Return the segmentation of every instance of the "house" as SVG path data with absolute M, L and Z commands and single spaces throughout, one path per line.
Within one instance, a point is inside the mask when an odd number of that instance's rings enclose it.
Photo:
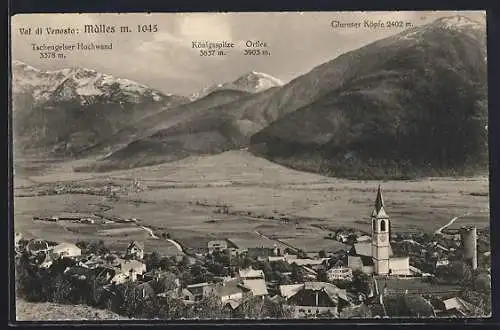
M 242 286 L 251 293 L 252 296 L 264 296 L 268 295 L 268 292 L 266 283 L 264 279 L 243 279 L 242 282 Z
M 436 263 L 435 268 L 436 268 L 449 265 L 449 263 L 450 263 L 448 259 L 439 259 L 441 260 L 437 260 Z
M 214 288 L 213 284 L 211 284 L 204 282 L 205 283 L 200 283 L 189 285 L 185 288 L 193 295 L 194 301 L 198 301 L 211 294 L 214 292 Z
M 238 277 L 241 281 L 241 285 L 253 295 L 256 296 L 263 296 L 268 295 L 267 285 L 265 281 L 264 272 L 261 270 L 255 270 L 251 267 L 239 270 Z
M 313 317 L 327 314 L 339 317 L 338 316 L 341 309 L 350 305 L 345 289 L 340 289 L 332 284 L 324 282 L 306 282 L 302 284 L 288 285 L 280 285 L 280 293 L 286 300 L 286 304 L 293 307 L 294 313 L 296 317 Z
M 244 279 L 264 279 L 264 272 L 261 270 L 254 270 L 251 266 L 248 268 L 239 270 L 238 273 L 239 278 Z
M 34 239 L 29 241 L 26 247 L 26 251 L 31 255 L 35 255 L 41 252 L 45 252 L 49 250 L 50 248 L 48 242 L 44 240 L 38 239 Z
M 140 242 L 134 241 L 132 241 L 127 248 L 126 253 L 126 258 L 133 259 L 142 260 L 144 256 L 144 244 Z
M 372 257 L 366 256 L 353 256 L 349 255 L 348 258 L 348 267 L 352 269 L 353 271 L 357 270 L 361 271 L 366 274 L 373 274 L 374 270 L 374 266 Z
M 347 242 L 349 238 L 349 234 L 345 233 L 337 233 L 335 237 L 337 241 L 344 243 L 346 243 Z
M 82 266 L 77 265 L 79 266 L 70 267 L 66 268 L 64 272 L 65 275 L 72 280 L 77 281 L 84 281 L 88 279 L 93 274 L 93 270 Z
M 48 252 L 53 259 L 56 259 L 64 257 L 76 257 L 81 255 L 81 249 L 74 244 L 68 243 L 61 243 L 51 248 Z
M 293 259 L 289 259 L 286 261 L 290 264 L 295 264 L 298 266 L 304 266 L 315 267 L 322 266 L 325 261 L 329 260 L 329 258 L 312 259 L 308 258 L 298 259 L 300 258 L 297 258 Z
M 208 250 L 210 254 L 217 252 L 226 251 L 224 250 L 228 249 L 228 245 L 227 241 L 223 240 L 216 240 L 212 241 L 209 241 L 208 244 Z
M 18 248 L 21 240 L 22 240 L 23 237 L 21 233 L 20 232 L 16 232 L 14 236 L 15 248 Z
M 344 281 L 351 281 L 353 280 L 353 276 L 352 269 L 348 267 L 333 267 L 327 270 L 327 277 L 329 281 L 341 280 Z
M 244 297 L 248 295 L 250 290 L 244 287 L 241 283 L 239 278 L 234 278 L 227 280 L 217 284 L 214 291 L 216 296 L 218 296 L 222 303 L 224 303 L 229 300 L 240 300 L 244 298 Z
M 227 241 L 236 249 L 237 253 L 247 253 L 250 258 L 265 257 L 282 255 L 281 254 L 283 250 L 287 247 L 273 240 L 261 237 L 253 238 L 241 238 L 237 237 L 235 238 L 228 238 Z
M 142 275 L 145 271 L 146 273 L 146 265 L 143 263 L 136 260 L 120 260 L 118 268 L 120 273 L 128 276 L 129 280 L 134 281 L 138 280 L 137 279 L 137 275 Z
M 454 297 L 447 299 L 439 299 L 435 298 L 431 299 L 431 303 L 438 317 L 464 317 L 471 314 L 470 313 L 474 310 L 474 306 L 459 297 Z

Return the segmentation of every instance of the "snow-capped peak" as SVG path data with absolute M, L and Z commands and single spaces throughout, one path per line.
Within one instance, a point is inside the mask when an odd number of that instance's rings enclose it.
M 480 22 L 476 21 L 464 16 L 458 15 L 454 16 L 450 16 L 440 18 L 428 24 L 420 26 L 415 27 L 402 32 L 397 36 L 401 39 L 417 39 L 426 33 L 437 30 L 459 31 L 461 33 L 471 34 L 475 35 L 478 31 L 484 31 L 486 26 L 485 22 Z
M 36 102 L 46 102 L 50 100 L 57 101 L 68 101 L 77 100 L 83 105 L 91 103 L 97 100 L 113 102 L 115 101 L 138 102 L 142 100 L 161 101 L 166 95 L 160 92 L 128 79 L 116 78 L 108 74 L 101 73 L 93 69 L 83 68 L 68 68 L 52 71 L 44 71 L 40 70 L 20 61 L 16 60 L 12 62 L 12 82 L 14 92 L 18 92 L 31 93 Z
M 473 20 L 467 17 L 459 15 L 457 15 L 458 16 L 444 17 L 439 19 L 435 21 L 435 25 L 436 24 L 443 28 L 454 29 L 463 29 L 465 28 L 480 29 L 483 27 L 480 23 Z
M 235 90 L 248 92 L 253 93 L 258 93 L 273 87 L 282 86 L 284 82 L 272 76 L 265 73 L 254 71 L 249 71 L 235 80 L 234 81 L 221 84 L 221 83 L 205 88 L 199 92 L 194 94 L 190 97 L 192 100 L 200 98 L 218 90 Z

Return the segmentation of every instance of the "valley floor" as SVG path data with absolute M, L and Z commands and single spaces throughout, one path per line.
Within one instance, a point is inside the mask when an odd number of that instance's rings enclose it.
M 76 173 L 71 170 L 77 163 L 67 163 L 49 166 L 42 171 L 28 173 L 20 162 L 14 178 L 14 226 L 17 231 L 48 239 L 64 237 L 70 241 L 93 238 L 106 240 L 121 248 L 133 239 L 145 240 L 146 250 L 158 249 L 165 254 L 180 253 L 175 244 L 164 239 L 156 239 L 144 229 L 119 229 L 127 226 L 107 226 L 38 222 L 32 220 L 34 216 L 52 216 L 62 212 L 97 212 L 118 217 L 140 219 L 142 225 L 152 229 L 156 235 L 167 233 L 184 247 L 203 248 L 210 239 L 231 238 L 259 239 L 259 233 L 309 252 L 327 249 L 336 241 L 325 239 L 331 229 L 343 226 L 369 232 L 369 219 L 378 185 L 382 185 L 387 211 L 392 220 L 394 232 L 436 231 L 455 217 L 461 216 L 453 225 L 474 224 L 480 228 L 489 226 L 489 185 L 487 177 L 464 178 L 434 178 L 406 181 L 363 181 L 329 178 L 314 174 L 295 171 L 254 156 L 245 151 L 231 151 L 219 155 L 188 158 L 174 163 L 107 173 Z M 111 190 L 115 191 L 112 197 L 108 196 Z

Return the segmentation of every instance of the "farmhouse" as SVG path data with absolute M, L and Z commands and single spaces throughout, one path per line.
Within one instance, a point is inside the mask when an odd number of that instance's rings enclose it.
M 41 252 L 45 252 L 49 250 L 50 248 L 48 242 L 44 240 L 39 239 L 35 239 L 29 241 L 26 247 L 27 252 L 31 254 L 31 255 L 35 255 Z
M 325 314 L 330 314 L 334 316 L 338 316 L 339 311 L 343 308 L 350 305 L 350 303 L 345 290 L 339 288 L 332 284 L 324 282 L 306 282 L 302 284 L 286 285 L 280 285 L 280 293 L 286 300 L 286 304 L 293 306 L 296 316 L 304 317 Z
M 276 256 L 281 255 L 282 250 L 284 250 L 278 243 L 272 240 L 260 237 L 258 238 L 230 238 L 226 240 L 231 244 L 234 245 L 237 250 L 237 253 L 246 253 L 251 258 L 257 258 L 259 257 L 266 258 L 270 256 Z
M 119 262 L 119 266 L 118 268 L 121 274 L 123 274 L 129 277 L 130 281 L 136 281 L 137 279 L 137 275 L 142 275 L 145 271 L 146 273 L 146 265 L 143 263 L 136 260 L 122 260 Z
M 20 232 L 16 232 L 15 235 L 15 248 L 18 248 L 23 237 L 21 233 Z
M 255 270 L 250 267 L 246 269 L 239 270 L 238 276 L 241 280 L 242 286 L 251 291 L 252 295 L 257 296 L 263 296 L 268 294 L 268 292 L 265 280 L 263 270 Z
M 192 294 L 195 301 L 198 301 L 212 293 L 213 293 L 213 285 L 205 282 L 204 283 L 200 283 L 189 285 L 186 287 L 186 291 L 187 290 Z
M 408 276 L 412 275 L 409 264 L 409 257 L 394 257 L 392 251 L 390 240 L 390 219 L 386 212 L 383 199 L 380 185 L 379 184 L 374 208 L 371 215 L 372 227 L 372 234 L 371 243 L 366 241 L 355 243 L 348 257 L 348 266 L 353 269 L 358 269 L 368 274 L 383 275 L 399 275 Z
M 144 256 L 144 244 L 136 241 L 132 241 L 127 248 L 126 253 L 126 258 L 142 260 Z
M 241 285 L 239 278 L 232 278 L 234 279 L 227 280 L 217 284 L 215 289 L 215 293 L 220 299 L 222 303 L 231 300 L 240 300 L 244 298 L 244 297 L 248 295 L 250 290 Z
M 447 299 L 439 299 L 435 298 L 431 299 L 431 303 L 438 317 L 463 317 L 469 314 L 474 310 L 474 306 L 469 303 L 458 297 L 454 297 Z
M 74 244 L 68 243 L 61 243 L 51 248 L 48 252 L 53 259 L 55 259 L 63 257 L 76 257 L 81 255 L 81 249 Z
M 208 250 L 210 254 L 217 252 L 225 251 L 228 247 L 227 241 L 223 240 L 216 240 L 212 241 L 209 241 L 208 244 Z
M 348 267 L 333 267 L 327 270 L 327 277 L 329 281 L 339 280 L 346 281 L 351 281 L 353 280 L 353 276 L 352 269 Z

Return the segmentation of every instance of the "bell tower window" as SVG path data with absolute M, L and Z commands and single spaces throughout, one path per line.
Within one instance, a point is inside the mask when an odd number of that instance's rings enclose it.
M 372 224 L 372 231 L 375 232 L 376 232 L 376 221 L 377 220 L 373 219 Z
M 380 225 L 380 230 L 381 232 L 385 232 L 386 230 L 386 222 L 385 220 L 381 220 Z

